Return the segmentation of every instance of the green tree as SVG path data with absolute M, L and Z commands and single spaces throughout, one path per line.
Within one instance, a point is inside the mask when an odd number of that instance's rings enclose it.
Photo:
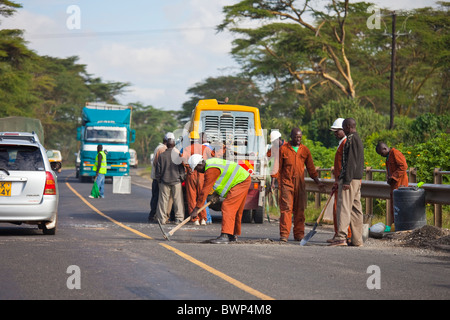
M 22 5 L 8 0 L 0 0 L 0 16 L 8 17 L 13 15 L 16 11 L 17 8 L 22 8 Z
M 32 77 L 31 73 L 34 65 L 34 62 L 37 57 L 35 53 L 28 49 L 22 36 L 22 32 L 18 30 L 0 30 L 0 95 L 2 98 L 2 107 L 0 110 L 0 117 L 3 117 L 15 115 L 26 116 L 28 117 L 33 115 L 33 105 L 39 100 L 31 93 L 33 88 Z
M 429 7 L 416 9 L 406 12 L 397 11 L 397 45 L 395 65 L 395 106 L 397 115 L 407 115 L 413 117 L 429 111 L 441 114 L 449 107 L 448 94 L 448 81 L 449 55 L 448 3 L 443 3 L 440 7 L 436 8 Z M 382 28 L 371 30 L 364 26 L 368 13 L 355 17 L 353 26 L 350 30 L 354 35 L 349 57 L 354 67 L 352 70 L 358 86 L 358 95 L 362 100 L 370 103 L 375 110 L 384 113 L 389 113 L 390 97 L 389 93 L 391 66 L 391 13 L 387 8 L 382 11 Z
M 178 113 L 173 111 L 166 111 L 154 108 L 153 106 L 144 106 L 139 103 L 132 103 L 133 108 L 132 119 L 133 128 L 136 130 L 136 138 L 132 146 L 136 151 L 141 162 L 149 164 L 150 156 L 158 144 L 163 141 L 164 135 L 168 132 L 172 132 L 181 126 L 177 119 Z
M 253 81 L 247 77 L 241 76 L 221 76 L 216 78 L 210 77 L 188 89 L 186 93 L 192 97 L 182 105 L 182 111 L 179 116 L 182 118 L 190 117 L 192 111 L 200 99 L 216 99 L 222 102 L 225 98 L 229 99 L 228 103 L 233 104 L 245 105 L 258 107 L 261 103 L 261 93 Z
M 331 1 L 322 9 L 313 1 L 307 0 L 302 3 L 292 0 L 283 1 L 255 0 L 245 0 L 233 5 L 224 7 L 225 18 L 222 24 L 218 26 L 219 30 L 227 29 L 242 36 L 234 42 L 233 54 L 248 62 L 247 68 L 255 69 L 259 67 L 258 61 L 267 62 L 278 70 L 283 69 L 282 76 L 287 76 L 299 84 L 296 92 L 307 97 L 310 90 L 317 85 L 330 84 L 346 96 L 354 98 L 357 94 L 351 71 L 351 63 L 347 56 L 347 20 L 352 10 L 352 5 L 346 0 L 341 2 Z M 241 21 L 252 20 L 262 24 L 256 28 L 241 28 L 237 27 Z M 308 22 L 307 14 L 312 14 L 316 20 L 312 23 Z M 262 71 L 270 72 L 264 66 Z

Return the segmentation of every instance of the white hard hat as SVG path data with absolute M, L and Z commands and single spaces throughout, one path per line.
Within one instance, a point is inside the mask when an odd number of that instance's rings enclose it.
M 342 127 L 343 121 L 346 119 L 342 118 L 337 118 L 339 119 L 336 119 L 330 129 L 332 131 L 337 131 L 339 129 L 343 130 L 343 125 Z
M 168 132 L 167 134 L 166 132 L 165 139 L 166 140 L 172 139 L 175 140 L 175 137 L 173 133 L 172 132 Z
M 188 159 L 188 163 L 191 169 L 191 170 L 195 170 L 196 167 L 203 159 L 202 155 L 198 154 L 194 154 Z
M 281 137 L 281 133 L 278 131 L 272 131 L 270 135 L 270 141 L 272 142 Z

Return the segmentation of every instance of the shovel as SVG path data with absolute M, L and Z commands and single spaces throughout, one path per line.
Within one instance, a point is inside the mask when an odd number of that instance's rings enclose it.
M 303 246 L 315 235 L 317 231 L 315 231 L 317 227 L 319 222 L 322 218 L 329 203 L 332 197 L 333 193 L 331 193 L 328 199 L 326 204 L 322 210 L 322 211 L 319 216 L 311 231 L 301 240 L 300 245 Z
M 191 216 L 188 216 L 187 218 L 177 225 L 177 226 L 167 233 L 164 230 L 158 218 L 156 218 L 157 221 L 160 227 L 164 237 L 166 240 L 170 241 L 170 237 L 179 229 L 184 225 L 191 220 Z M 198 212 L 200 212 L 210 205 L 213 202 L 211 201 L 210 201 L 207 203 L 198 210 Z

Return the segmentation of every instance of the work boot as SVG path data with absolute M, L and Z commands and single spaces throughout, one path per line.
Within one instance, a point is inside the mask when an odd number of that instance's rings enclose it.
M 228 234 L 222 233 L 218 238 L 214 239 L 213 238 L 210 242 L 214 244 L 225 244 L 229 243 L 229 236 Z

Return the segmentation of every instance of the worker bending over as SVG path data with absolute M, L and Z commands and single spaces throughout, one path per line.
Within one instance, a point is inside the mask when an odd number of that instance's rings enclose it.
M 394 210 L 393 191 L 401 187 L 408 187 L 409 183 L 407 171 L 408 167 L 406 160 L 403 154 L 398 150 L 394 148 L 389 148 L 385 142 L 379 142 L 376 148 L 376 152 L 382 156 L 386 158 L 387 182 L 390 186 L 390 211 L 387 215 L 386 222 L 387 220 L 387 225 L 391 226 L 394 221 Z
M 190 168 L 204 174 L 204 181 L 203 188 L 198 196 L 196 206 L 190 215 L 194 217 L 198 215 L 198 211 L 204 204 L 211 190 L 214 190 L 217 195 L 225 198 L 221 206 L 222 216 L 222 225 L 221 234 L 218 238 L 211 240 L 211 243 L 219 244 L 237 240 L 237 236 L 241 234 L 241 221 L 246 199 L 251 182 L 251 178 L 249 173 L 235 162 L 214 158 L 204 160 L 200 154 L 195 154 L 190 157 L 188 161 Z

